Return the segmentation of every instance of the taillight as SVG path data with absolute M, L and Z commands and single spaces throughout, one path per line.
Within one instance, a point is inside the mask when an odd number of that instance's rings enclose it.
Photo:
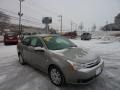
M 18 39 L 18 42 L 21 43 L 21 41 L 22 40 Z
M 19 39 L 17 37 L 13 37 L 13 39 Z

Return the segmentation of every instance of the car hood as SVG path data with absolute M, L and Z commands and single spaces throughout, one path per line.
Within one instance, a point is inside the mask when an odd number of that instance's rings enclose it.
M 65 57 L 65 58 L 74 62 L 81 63 L 86 63 L 96 60 L 97 56 L 97 54 L 96 56 L 94 52 L 89 50 L 76 47 L 75 48 L 71 48 L 60 50 L 50 50 L 51 52 L 60 56 Z

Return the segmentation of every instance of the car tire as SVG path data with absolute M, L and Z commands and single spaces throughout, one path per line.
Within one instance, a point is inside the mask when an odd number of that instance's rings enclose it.
M 25 65 L 25 62 L 22 55 L 20 54 L 18 55 L 19 59 L 19 62 L 21 65 Z
M 49 72 L 49 76 L 52 83 L 57 86 L 61 86 L 65 83 L 65 79 L 63 74 L 59 68 L 55 66 L 51 66 L 53 67 L 50 67 Z
M 4 45 L 8 45 L 5 41 L 4 44 Z

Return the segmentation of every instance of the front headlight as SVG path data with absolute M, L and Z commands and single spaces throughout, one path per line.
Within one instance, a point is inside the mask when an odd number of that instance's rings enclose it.
M 73 62 L 69 60 L 66 61 L 69 63 L 70 63 L 70 66 L 71 64 L 74 69 L 75 70 L 79 70 L 85 68 L 86 68 L 86 64 L 81 64 L 74 62 Z

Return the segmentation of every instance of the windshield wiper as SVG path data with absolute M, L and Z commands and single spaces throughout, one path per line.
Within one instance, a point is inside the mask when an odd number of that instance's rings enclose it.
M 69 48 L 74 47 L 78 47 L 76 45 L 73 45 L 69 46 Z

